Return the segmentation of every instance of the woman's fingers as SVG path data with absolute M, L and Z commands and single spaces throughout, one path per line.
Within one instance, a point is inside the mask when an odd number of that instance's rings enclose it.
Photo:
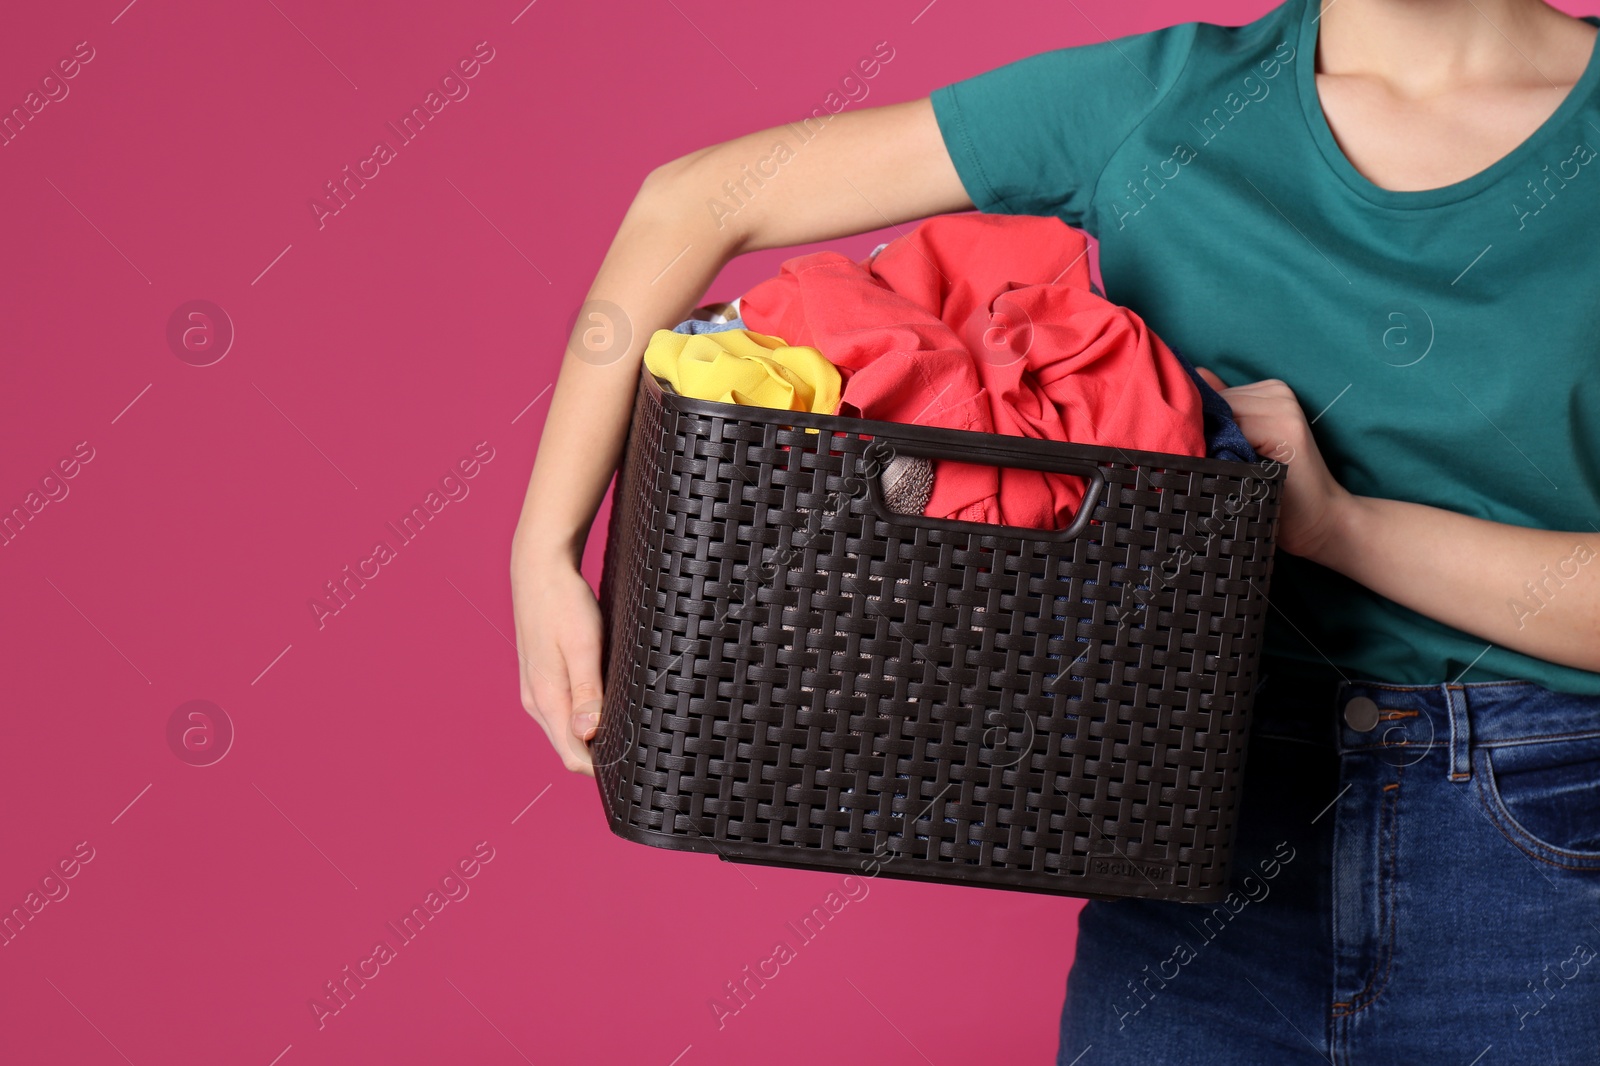
M 602 703 L 602 681 L 599 649 L 597 643 L 574 638 L 579 643 L 567 651 L 567 662 L 571 686 L 571 700 L 573 712 L 570 726 L 573 736 L 586 742 L 596 733 Z
M 594 771 L 586 740 L 595 735 L 600 707 L 602 672 L 600 657 L 602 620 L 592 588 L 576 569 L 565 565 L 521 568 L 513 565 L 513 587 L 523 706 L 539 724 L 567 769 L 592 776 Z
M 1259 454 L 1285 462 L 1299 452 L 1307 436 L 1305 417 L 1293 392 L 1287 384 L 1276 378 L 1218 390 L 1231 407 L 1235 419 L 1251 445 Z M 1213 380 L 1213 388 L 1222 380 L 1204 368 L 1196 368 L 1204 375 Z
M 1227 384 L 1219 377 L 1214 373 L 1205 367 L 1195 367 L 1198 373 L 1212 388 L 1220 393 L 1228 388 Z
M 560 671 L 558 677 L 547 667 L 536 673 L 531 684 L 537 709 L 534 716 L 543 728 L 552 746 L 568 770 L 592 775 L 592 762 L 584 742 L 574 735 L 572 721 L 574 717 L 572 693 L 564 671 Z

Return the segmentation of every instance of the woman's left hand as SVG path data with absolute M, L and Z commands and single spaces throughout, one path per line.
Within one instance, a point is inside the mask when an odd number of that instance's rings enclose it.
M 1245 437 L 1262 458 L 1280 461 L 1288 468 L 1281 502 L 1278 544 L 1284 551 L 1319 562 L 1356 499 L 1333 478 L 1317 446 L 1304 413 L 1292 390 L 1282 380 L 1268 379 L 1232 388 L 1203 366 L 1198 372 L 1227 400 Z

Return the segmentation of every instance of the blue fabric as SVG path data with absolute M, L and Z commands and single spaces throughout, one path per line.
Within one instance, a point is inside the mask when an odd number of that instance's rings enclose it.
M 1195 368 L 1180 352 L 1172 351 L 1198 388 L 1203 407 L 1204 425 L 1208 457 L 1241 462 L 1256 462 L 1258 457 L 1236 423 L 1230 405 L 1198 373 Z
M 1231 874 L 1233 894 L 1215 905 L 1140 900 L 1090 901 L 1082 911 L 1060 1027 L 1059 1066 L 1081 1061 L 1081 1066 L 1291 1066 L 1298 1063 L 1595 1063 L 1600 991 L 1600 696 L 1563 695 L 1524 681 L 1422 687 L 1288 678 L 1272 658 L 1257 699 Z M 1357 696 L 1372 701 L 1347 711 Z
M 746 328 L 741 316 L 724 323 L 716 323 L 695 319 L 689 319 L 682 322 L 673 328 L 673 332 L 693 335 L 706 334 Z

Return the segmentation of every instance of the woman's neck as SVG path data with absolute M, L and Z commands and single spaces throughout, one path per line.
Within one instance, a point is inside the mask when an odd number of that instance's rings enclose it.
M 1527 81 L 1565 87 L 1576 81 L 1588 63 L 1595 30 L 1537 0 L 1322 0 L 1316 71 L 1323 74 L 1356 76 L 1381 80 L 1397 96 L 1419 98 L 1474 84 L 1503 84 Z

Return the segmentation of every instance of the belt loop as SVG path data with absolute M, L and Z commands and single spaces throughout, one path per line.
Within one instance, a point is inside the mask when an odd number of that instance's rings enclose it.
M 1448 709 L 1450 729 L 1450 781 L 1466 781 L 1471 779 L 1471 759 L 1470 750 L 1471 740 L 1470 719 L 1465 687 L 1447 683 L 1444 687 Z

